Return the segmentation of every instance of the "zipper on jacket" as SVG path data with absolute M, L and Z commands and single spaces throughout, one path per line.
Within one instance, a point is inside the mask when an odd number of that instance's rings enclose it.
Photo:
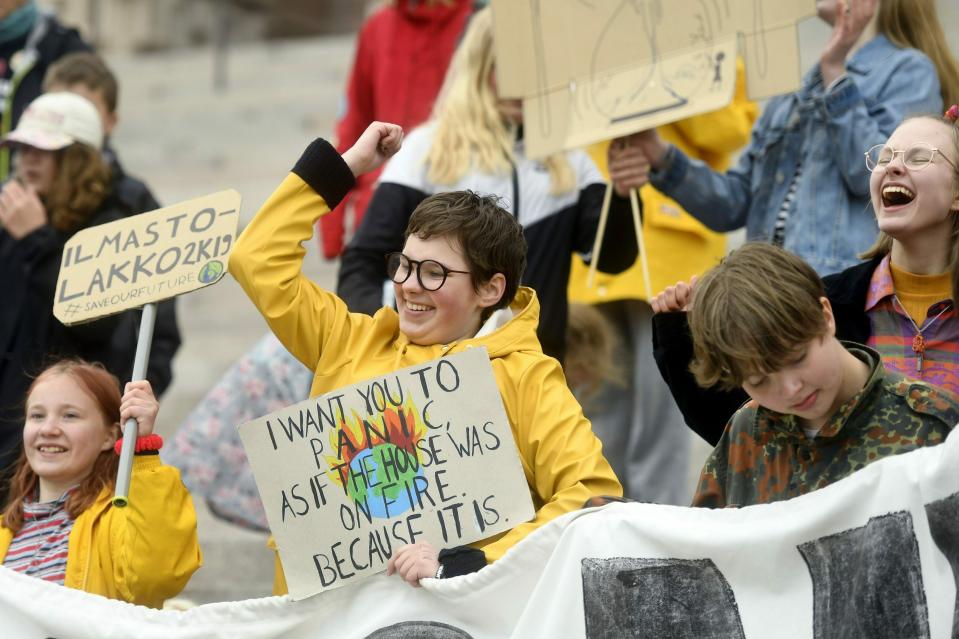
M 519 222 L 520 208 L 520 197 L 518 175 L 517 167 L 515 162 L 511 162 L 512 172 L 513 207 L 514 218 Z

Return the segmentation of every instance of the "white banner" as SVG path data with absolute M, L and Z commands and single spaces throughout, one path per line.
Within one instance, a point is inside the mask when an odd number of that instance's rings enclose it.
M 73 638 L 136 637 L 326 638 L 331 637 L 511 637 L 801 638 L 956 638 L 956 577 L 959 569 L 959 435 L 952 434 L 945 444 L 880 461 L 832 486 L 788 502 L 718 511 L 640 504 L 621 504 L 569 514 L 534 532 L 493 565 L 473 575 L 443 581 L 425 580 L 420 590 L 382 574 L 299 602 L 278 598 L 206 605 L 184 612 L 160 612 L 111 601 L 0 569 L 0 625 L 4 636 Z

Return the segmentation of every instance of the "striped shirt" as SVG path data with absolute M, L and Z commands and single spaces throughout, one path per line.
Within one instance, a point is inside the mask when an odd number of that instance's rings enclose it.
M 41 503 L 28 500 L 24 502 L 23 525 L 13 538 L 3 562 L 4 567 L 20 572 L 27 575 L 63 585 L 68 553 L 69 536 L 74 522 L 68 515 L 64 506 L 73 489 L 69 489 L 56 501 Z
M 799 183 L 802 176 L 802 163 L 801 159 L 796 168 L 795 173 L 787 191 L 776 218 L 771 243 L 777 246 L 782 247 L 785 241 L 785 232 L 789 217 L 795 201 Z
M 944 389 L 959 395 L 959 319 L 951 299 L 940 300 L 929 307 L 925 321 L 919 325 L 925 342 L 925 349 L 920 370 L 918 354 L 913 350 L 913 341 L 917 332 L 912 320 L 901 306 L 894 301 L 895 292 L 889 262 L 887 255 L 874 270 L 867 296 L 865 309 L 870 320 L 872 329 L 867 345 L 879 352 L 886 368 Z

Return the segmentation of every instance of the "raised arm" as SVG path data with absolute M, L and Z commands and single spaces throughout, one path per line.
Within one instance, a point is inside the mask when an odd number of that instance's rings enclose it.
M 354 176 L 377 168 L 400 147 L 403 130 L 394 125 L 374 122 L 353 146 L 340 157 L 328 142 L 318 139 L 309 145 L 290 174 L 270 197 L 241 236 L 230 258 L 229 270 L 263 315 L 278 338 L 293 355 L 312 370 L 329 342 L 340 344 L 347 340 L 354 326 L 365 323 L 360 316 L 350 314 L 342 300 L 322 289 L 302 273 L 303 243 L 311 237 L 315 221 L 338 202 L 354 183 Z
M 650 181 L 656 189 L 674 199 L 687 211 L 712 230 L 719 232 L 731 231 L 745 226 L 746 220 L 752 197 L 749 180 L 754 158 L 762 147 L 763 118 L 754 129 L 751 144 L 742 154 L 737 165 L 725 173 L 714 171 L 702 161 L 691 159 L 676 147 L 665 143 L 654 129 L 645 131 L 629 136 L 630 144 L 638 146 L 648 159 L 651 167 Z
M 660 312 L 653 316 L 653 349 L 656 363 L 662 377 L 669 387 L 671 395 L 682 413 L 687 426 L 712 446 L 717 446 L 729 419 L 742 404 L 749 398 L 742 390 L 727 391 L 715 386 L 705 389 L 699 386 L 689 368 L 693 356 L 692 341 L 689 331 L 685 312 Z
M 653 349 L 657 366 L 688 426 L 711 445 L 716 446 L 720 440 L 728 420 L 749 397 L 740 390 L 724 390 L 717 385 L 706 389 L 699 386 L 689 368 L 694 356 L 692 339 L 687 321 L 687 312 L 691 306 L 692 294 L 698 279 L 694 276 L 688 285 L 681 281 L 655 296 L 650 302 L 654 313 L 653 322 Z

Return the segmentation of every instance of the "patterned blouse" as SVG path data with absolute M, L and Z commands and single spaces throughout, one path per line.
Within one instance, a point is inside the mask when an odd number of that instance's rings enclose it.
M 929 307 L 925 321 L 918 326 L 922 329 L 924 348 L 920 367 L 919 353 L 913 348 L 917 333 L 916 326 L 901 305 L 896 302 L 888 255 L 879 264 L 873 274 L 866 300 L 866 310 L 872 326 L 872 334 L 867 344 L 879 353 L 886 368 L 944 389 L 959 395 L 959 320 L 952 300 L 946 299 L 936 302 Z

